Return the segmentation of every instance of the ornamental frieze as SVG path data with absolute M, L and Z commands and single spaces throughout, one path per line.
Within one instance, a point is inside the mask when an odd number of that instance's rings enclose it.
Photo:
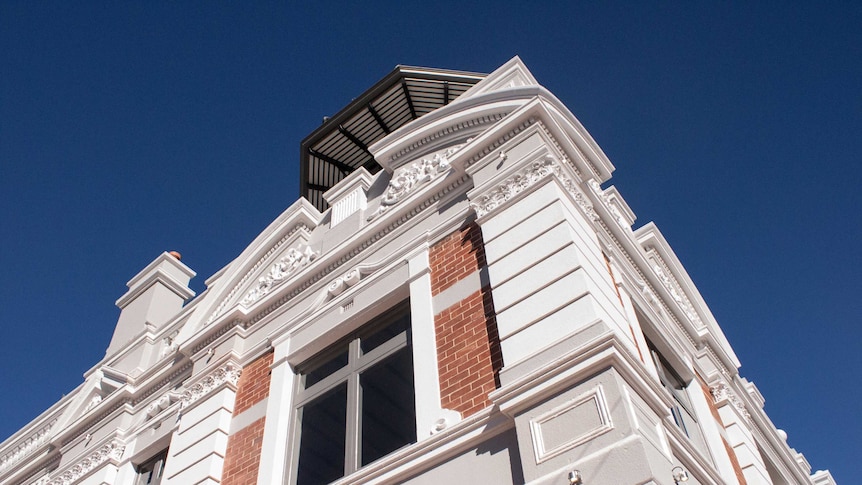
M 576 187 L 576 183 L 564 175 L 560 164 L 550 155 L 529 164 L 518 172 L 476 199 L 470 204 L 479 217 L 483 217 L 515 196 L 550 176 L 556 177 L 561 183 L 563 187 L 573 198 L 575 202 L 587 216 L 591 220 L 597 220 L 598 216 L 594 211 L 593 207 L 584 194 Z
M 125 447 L 119 440 L 112 440 L 71 467 L 55 478 L 43 477 L 32 485 L 70 485 L 76 482 L 109 460 L 119 461 L 124 453 Z
M 246 295 L 240 302 L 241 306 L 248 307 L 260 299 L 282 283 L 290 276 L 316 259 L 319 254 L 306 245 L 304 249 L 290 248 L 285 255 L 272 265 L 267 273 L 259 279 L 257 283 Z
M 214 371 L 185 391 L 180 398 L 182 402 L 181 406 L 184 408 L 208 394 L 223 384 L 228 383 L 236 386 L 242 372 L 241 368 L 232 362 L 228 362 L 214 370 Z
M 449 159 L 461 146 L 448 148 L 444 153 L 438 153 L 429 159 L 424 159 L 396 173 L 390 181 L 377 210 L 366 219 L 370 221 L 389 211 L 392 207 L 405 198 L 418 186 L 425 184 L 442 174 L 448 173 L 451 169 Z

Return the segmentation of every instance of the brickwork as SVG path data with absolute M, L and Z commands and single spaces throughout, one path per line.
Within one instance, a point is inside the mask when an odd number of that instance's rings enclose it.
M 233 433 L 229 436 L 223 469 L 222 484 L 233 485 L 249 485 L 256 484 L 260 459 L 265 419 L 262 417 L 248 426 Z M 253 362 L 244 367 L 238 383 L 233 416 L 237 416 L 268 397 L 269 393 L 271 376 L 270 368 L 273 361 L 273 354 L 270 352 L 260 357 Z
M 498 387 L 497 375 L 502 365 L 502 354 L 500 350 L 495 320 L 490 298 L 490 291 L 483 289 L 474 293 L 457 304 L 442 312 L 435 319 L 438 361 L 441 391 L 441 406 L 460 412 L 464 418 L 490 405 L 487 394 Z
M 270 352 L 244 367 L 239 380 L 234 411 L 234 416 L 238 415 L 269 396 L 270 378 L 270 367 L 273 361 L 273 354 Z
M 431 277 L 432 295 L 438 294 L 466 276 L 480 269 L 486 265 L 483 242 L 479 226 L 474 222 L 465 226 L 437 243 L 430 249 L 429 260 L 431 268 Z
M 498 374 L 502 366 L 502 357 L 490 287 L 483 287 L 435 316 L 435 327 L 442 407 L 460 412 L 464 418 L 490 405 L 487 395 L 499 386 Z M 432 295 L 437 295 L 465 277 L 478 271 L 486 265 L 481 232 L 477 224 L 471 222 L 434 245 L 430 251 Z
M 250 425 L 229 436 L 224 464 L 222 480 L 222 485 L 252 485 L 257 483 L 264 429 L 265 418 L 261 418 Z

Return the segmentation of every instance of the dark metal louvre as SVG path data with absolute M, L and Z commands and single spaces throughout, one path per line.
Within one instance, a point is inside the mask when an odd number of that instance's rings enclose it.
M 411 121 L 451 102 L 483 78 L 484 74 L 403 66 L 398 66 L 388 75 L 315 130 L 302 141 L 300 157 L 301 168 L 300 191 L 318 210 L 324 211 L 328 205 L 321 195 L 353 171 L 363 166 L 373 174 L 382 169 L 368 150 L 369 146 Z

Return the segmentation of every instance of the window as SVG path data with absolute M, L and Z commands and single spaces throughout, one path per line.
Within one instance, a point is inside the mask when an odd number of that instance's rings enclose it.
M 297 397 L 298 461 L 295 474 L 296 485 L 320 484 L 332 482 L 416 440 L 416 420 L 409 305 L 405 302 L 299 368 L 300 384 Z
M 672 394 L 676 404 L 670 409 L 676 424 L 691 440 L 701 451 L 705 451 L 703 437 L 697 422 L 696 416 L 687 392 L 687 385 L 651 342 L 647 340 L 648 345 L 662 385 Z
M 168 450 L 166 449 L 157 455 L 137 467 L 137 479 L 134 485 L 158 485 L 161 483 Z

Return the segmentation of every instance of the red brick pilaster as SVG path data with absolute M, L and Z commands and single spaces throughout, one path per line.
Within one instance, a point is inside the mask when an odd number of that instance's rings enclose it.
M 265 421 L 264 416 L 242 429 L 231 433 L 228 440 L 222 476 L 222 484 L 231 485 L 256 485 L 261 452 Z M 270 367 L 273 361 L 273 354 L 270 352 L 244 367 L 238 385 L 233 416 L 237 416 L 268 397 L 270 386 Z
M 502 358 L 490 288 L 484 286 L 435 316 L 435 327 L 442 407 L 460 412 L 464 418 L 490 405 L 487 394 L 498 387 L 498 373 L 502 366 Z M 431 247 L 430 254 L 432 296 L 436 295 L 447 289 L 465 277 L 478 271 L 486 265 L 480 227 L 472 222 Z

